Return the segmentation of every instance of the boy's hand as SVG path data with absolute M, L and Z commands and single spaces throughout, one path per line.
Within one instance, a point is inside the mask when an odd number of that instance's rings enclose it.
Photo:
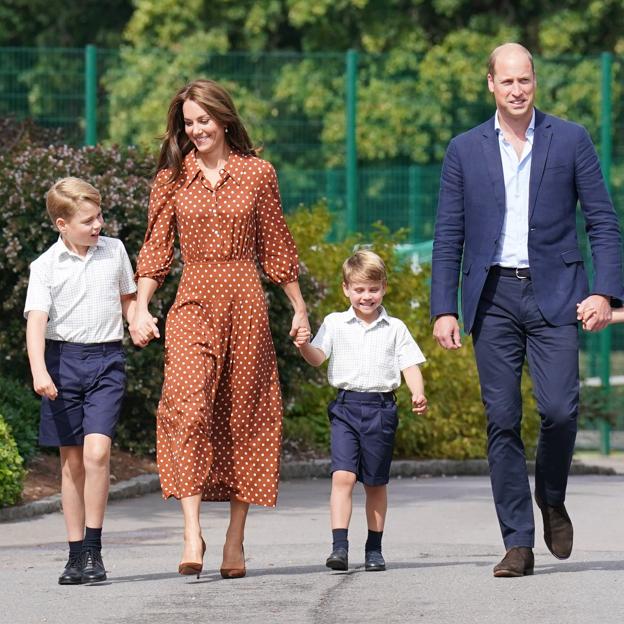
M 311 336 L 311 332 L 309 328 L 303 327 L 299 327 L 293 340 L 294 343 L 297 348 L 301 348 L 305 344 L 309 342 Z
M 46 370 L 33 374 L 33 386 L 36 393 L 41 396 L 46 397 L 51 400 L 55 400 L 58 395 L 57 389 L 47 370 Z
M 134 344 L 139 347 L 145 347 L 152 339 L 161 337 L 156 323 L 158 319 L 150 314 L 148 310 L 141 310 L 136 307 L 129 326 L 130 333 Z
M 412 394 L 412 411 L 418 414 L 424 414 L 427 410 L 427 401 L 426 397 L 422 394 Z

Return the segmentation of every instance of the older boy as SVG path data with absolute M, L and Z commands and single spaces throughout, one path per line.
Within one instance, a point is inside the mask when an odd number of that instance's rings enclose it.
M 27 346 L 35 392 L 42 396 L 39 442 L 42 446 L 59 446 L 62 475 L 62 502 L 69 544 L 69 556 L 65 569 L 57 581 L 62 585 L 106 580 L 106 573 L 101 556 L 101 536 L 104 513 L 108 496 L 111 441 L 116 427 L 125 390 L 125 357 L 122 349 L 123 325 L 122 314 L 128 317 L 133 311 L 135 286 L 132 268 L 123 244 L 118 240 L 100 236 L 103 223 L 100 193 L 84 180 L 69 177 L 57 181 L 46 194 L 47 212 L 60 235 L 60 239 L 30 265 L 30 276 L 24 314 L 27 319 Z
M 327 567 L 336 570 L 348 570 L 348 530 L 352 509 L 352 493 L 356 480 L 362 481 L 365 489 L 368 537 L 365 547 L 365 570 L 370 571 L 384 571 L 385 565 L 381 545 L 387 507 L 387 489 L 395 435 L 398 421 L 394 390 L 399 387 L 402 373 L 412 394 L 413 411 L 422 415 L 427 408 L 422 375 L 418 366 L 425 358 L 403 322 L 388 315 L 382 305 L 387 283 L 386 269 L 382 259 L 370 250 L 359 250 L 343 263 L 343 292 L 352 305 L 346 312 L 332 313 L 326 317 L 317 335 L 311 343 L 309 330 L 300 329 L 294 341 L 305 360 L 317 367 L 329 357 L 328 382 L 338 389 L 337 399 L 330 403 L 328 410 L 331 428 L 332 488 L 330 502 L 333 550 L 326 562 Z

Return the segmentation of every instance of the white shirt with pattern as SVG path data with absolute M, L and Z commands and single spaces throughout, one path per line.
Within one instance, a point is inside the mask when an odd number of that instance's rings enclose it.
M 61 238 L 30 265 L 30 275 L 24 312 L 26 319 L 29 312 L 35 310 L 46 312 L 49 318 L 46 330 L 46 339 L 78 343 L 101 343 L 121 340 L 124 332 L 120 296 L 137 292 L 131 264 L 123 243 L 117 239 L 100 236 L 96 245 L 89 248 L 84 258 L 68 249 Z
M 333 313 L 326 316 L 321 327 L 310 344 L 321 350 L 329 360 L 328 371 L 328 380 L 331 386 L 341 389 L 363 392 L 389 392 L 399 387 L 401 383 L 401 371 L 413 365 L 421 364 L 425 361 L 425 357 L 403 322 L 387 314 L 385 309 L 382 305 L 377 320 L 367 325 L 357 317 L 351 306 L 347 311 Z

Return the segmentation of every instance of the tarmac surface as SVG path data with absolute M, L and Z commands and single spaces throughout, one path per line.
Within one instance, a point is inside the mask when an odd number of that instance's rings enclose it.
M 624 622 L 624 476 L 571 476 L 566 504 L 575 526 L 575 549 L 569 561 L 558 561 L 547 552 L 542 539 L 540 510 L 535 509 L 537 527 L 535 576 L 513 579 L 494 579 L 491 569 L 504 555 L 487 477 L 407 478 L 391 480 L 388 518 L 383 540 L 388 571 L 367 574 L 363 568 L 363 548 L 366 532 L 362 487 L 357 487 L 350 537 L 350 571 L 334 572 L 323 567 L 330 548 L 328 507 L 329 479 L 315 479 L 283 482 L 277 510 L 251 508 L 245 543 L 248 573 L 245 579 L 222 580 L 218 574 L 221 546 L 227 523 L 227 504 L 204 504 L 202 521 L 207 547 L 202 578 L 181 577 L 176 573 L 182 538 L 182 520 L 177 501 L 163 501 L 158 493 L 110 503 L 106 518 L 103 554 L 109 577 L 105 583 L 79 586 L 60 586 L 55 582 L 67 559 L 62 513 L 0 524 L 0 621 L 13 624 L 82 622 L 91 624 L 222 623 L 305 623 L 420 622 L 428 624 L 466 623 L 557 624 Z

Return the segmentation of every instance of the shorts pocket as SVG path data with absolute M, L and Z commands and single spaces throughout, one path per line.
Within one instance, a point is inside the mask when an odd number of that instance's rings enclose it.
M 381 429 L 384 434 L 394 435 L 398 426 L 398 419 L 397 406 L 393 405 L 389 407 L 381 407 L 379 411 L 381 418 Z

